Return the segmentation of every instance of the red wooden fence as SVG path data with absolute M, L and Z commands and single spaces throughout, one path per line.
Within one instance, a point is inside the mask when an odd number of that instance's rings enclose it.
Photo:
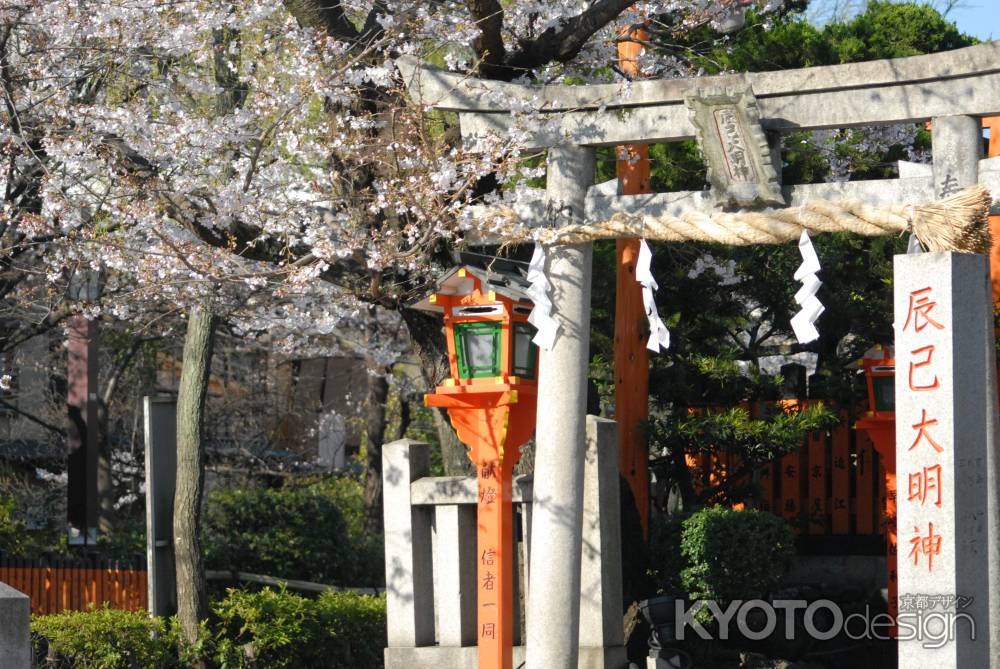
M 879 458 L 865 431 L 855 430 L 846 420 L 828 432 L 810 433 L 801 448 L 762 468 L 760 472 L 760 507 L 788 519 L 799 533 L 816 536 L 839 535 L 873 535 L 884 534 L 883 514 L 885 494 Z M 718 454 L 701 454 L 689 457 L 688 462 L 697 491 L 716 485 L 730 473 L 737 471 L 737 455 L 722 452 Z
M 79 611 L 87 610 L 91 605 L 98 607 L 105 603 L 112 608 L 134 611 L 147 609 L 148 599 L 145 568 L 113 562 L 100 561 L 24 560 L 0 556 L 0 580 L 30 597 L 32 614 L 47 614 L 58 613 L 66 610 Z

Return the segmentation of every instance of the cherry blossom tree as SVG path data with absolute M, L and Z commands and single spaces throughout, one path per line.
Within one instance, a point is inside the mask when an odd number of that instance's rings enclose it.
M 186 446 L 181 518 L 188 591 L 181 614 L 187 638 L 193 641 L 205 605 L 196 545 L 200 427 L 214 329 L 220 317 L 252 330 L 280 322 L 290 339 L 305 341 L 310 330 L 362 323 L 370 371 L 366 497 L 371 528 L 380 526 L 381 444 L 388 369 L 394 350 L 380 325 L 386 313 L 399 312 L 431 383 L 444 374 L 440 325 L 406 309 L 470 232 L 469 204 L 522 197 L 523 158 L 516 133 L 496 139 L 491 151 L 473 154 L 461 149 L 454 119 L 407 103 L 391 59 L 411 53 L 481 77 L 547 82 L 615 79 L 613 45 L 620 27 L 643 20 L 655 34 L 676 34 L 708 24 L 723 32 L 739 28 L 749 7 L 779 12 L 783 0 L 591 0 L 440 1 L 360 0 L 11 0 L 0 6 L 0 188 L 0 298 L 17 326 L 0 336 L 0 345 L 13 345 L 75 313 L 153 323 L 167 315 L 188 314 L 178 437 Z M 88 271 L 101 273 L 102 293 L 90 304 L 68 299 L 71 276 Z M 654 57 L 651 52 L 642 67 L 660 76 L 689 73 L 681 56 Z M 519 100 L 523 124 L 537 123 L 541 111 Z

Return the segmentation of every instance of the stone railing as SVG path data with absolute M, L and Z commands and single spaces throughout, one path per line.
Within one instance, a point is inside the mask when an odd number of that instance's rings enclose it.
M 388 647 L 385 653 L 386 669 L 454 668 L 461 669 L 476 667 L 476 481 L 474 477 L 429 477 L 429 445 L 401 439 L 383 446 L 383 466 Z M 623 642 L 617 431 L 615 422 L 588 415 L 580 596 L 579 668 L 591 669 L 621 669 L 627 665 Z M 524 604 L 530 584 L 527 577 L 531 554 L 531 522 L 533 502 L 531 477 L 521 476 L 513 481 L 513 500 L 521 531 L 515 542 L 515 630 L 514 667 L 520 666 L 524 661 L 523 630 L 535 623 L 543 636 L 547 627 L 565 627 L 566 620 L 523 621 Z

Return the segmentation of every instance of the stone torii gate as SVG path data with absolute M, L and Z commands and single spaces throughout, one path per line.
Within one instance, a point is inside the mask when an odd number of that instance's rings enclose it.
M 713 181 L 713 192 L 682 192 L 621 196 L 592 185 L 596 147 L 686 140 L 698 136 L 698 124 L 685 100 L 706 98 L 706 92 L 720 91 L 732 97 L 749 90 L 755 109 L 750 132 L 762 132 L 774 160 L 779 132 L 933 121 L 933 165 L 930 172 L 888 180 L 785 186 L 760 180 L 759 192 L 733 196 L 737 205 L 783 201 L 792 208 L 818 200 L 856 199 L 872 206 L 919 205 L 978 183 L 1000 194 L 1000 162 L 982 159 L 981 117 L 1000 114 L 1000 41 L 944 53 L 846 65 L 689 79 L 634 81 L 626 98 L 617 84 L 533 86 L 475 79 L 429 67 L 408 56 L 396 61 L 410 95 L 419 105 L 458 113 L 463 139 L 471 150 L 487 150 L 496 144 L 489 137 L 517 131 L 525 149 L 547 149 L 547 183 L 543 198 L 515 209 L 520 220 L 552 228 L 607 220 L 619 213 L 639 217 L 716 211 L 721 189 Z M 577 667 L 584 432 L 589 333 L 592 244 L 555 244 L 549 248 L 546 272 L 552 284 L 553 313 L 562 329 L 552 349 L 542 352 L 539 373 L 530 585 L 527 613 L 526 669 L 568 669 Z M 984 471 L 983 532 L 989 536 L 987 551 L 958 565 L 939 556 L 935 584 L 956 595 L 976 594 L 978 642 L 934 655 L 934 666 L 1000 667 L 1000 582 L 995 565 L 999 564 L 995 399 L 982 418 L 988 423 L 960 445 Z M 974 352 L 987 369 L 974 388 L 953 388 L 955 404 L 978 401 L 996 382 L 991 346 Z M 519 100 L 544 110 L 545 123 L 523 128 L 512 109 Z M 900 647 L 900 666 L 915 667 L 918 656 L 904 650 Z M 916 583 L 901 580 L 900 591 L 920 592 Z M 973 301 L 973 311 L 990 308 L 988 291 L 983 305 Z M 948 280 L 941 290 L 965 290 Z M 956 305 L 953 324 L 958 330 L 960 313 Z M 913 432 L 901 422 L 896 433 Z

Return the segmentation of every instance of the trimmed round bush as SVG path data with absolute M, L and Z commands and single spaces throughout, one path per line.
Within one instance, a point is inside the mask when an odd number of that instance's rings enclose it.
M 681 553 L 687 565 L 681 572 L 681 581 L 690 598 L 723 602 L 761 598 L 778 586 L 790 566 L 795 553 L 793 531 L 783 519 L 763 510 L 735 511 L 722 506 L 703 509 L 683 522 L 681 534 Z

